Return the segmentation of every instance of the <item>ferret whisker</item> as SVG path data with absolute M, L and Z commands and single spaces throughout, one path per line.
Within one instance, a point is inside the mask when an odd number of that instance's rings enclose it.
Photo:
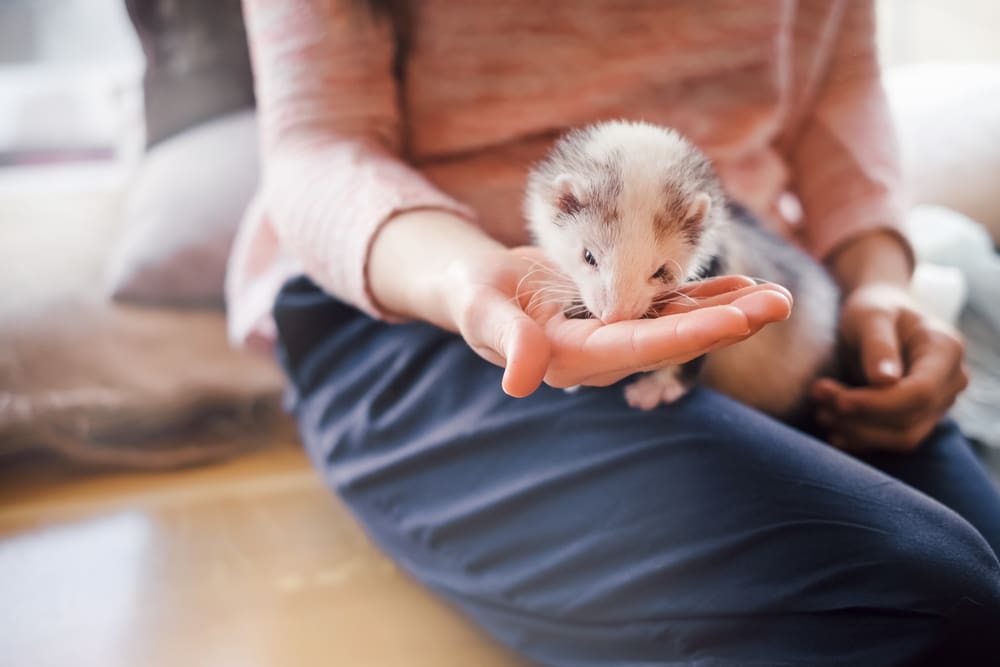
M 641 319 L 653 319 L 658 318 L 660 314 L 657 308 L 655 306 L 650 308 L 642 315 Z
M 529 309 L 533 308 L 532 303 L 537 297 L 539 293 L 545 293 L 557 291 L 562 291 L 565 297 L 576 296 L 576 287 L 568 279 L 557 282 L 549 278 L 548 282 L 543 282 L 538 288 L 534 289 L 528 303 L 525 307 Z M 544 265 L 535 263 L 538 265 L 523 275 L 516 286 L 514 295 L 510 300 L 511 302 L 518 303 L 522 302 L 523 291 L 526 281 L 538 274 L 544 272 L 552 273 L 551 269 Z
M 572 304 L 566 308 L 565 312 L 581 312 L 587 310 L 586 306 L 581 304 Z
M 566 284 L 560 283 L 540 283 L 535 286 L 536 291 L 551 291 L 574 292 L 578 292 L 578 287 L 575 285 L 567 283 Z
M 524 274 L 520 279 L 517 285 L 515 290 L 515 294 L 519 295 L 521 289 L 526 281 L 533 276 L 542 271 L 544 267 L 539 266 L 539 267 L 533 269 Z
M 689 295 L 682 292 L 677 292 L 671 295 L 671 301 L 679 300 L 689 305 L 697 305 L 700 303 L 699 300 L 694 298 Z
M 563 301 L 570 302 L 579 300 L 579 293 L 563 292 L 536 292 L 532 299 L 541 299 L 555 301 L 561 300 Z
M 553 305 L 572 304 L 580 300 L 578 290 L 555 290 L 543 288 L 535 292 L 529 300 L 525 307 L 526 311 L 530 312 Z
M 536 288 L 539 290 L 555 290 L 574 291 L 578 291 L 575 285 L 569 283 L 565 284 L 555 283 L 542 283 Z
M 677 280 L 684 280 L 685 277 L 684 272 L 680 264 L 673 258 L 669 258 L 667 261 L 676 269 L 674 274 Z
M 653 303 L 655 306 L 660 307 L 673 303 L 682 302 L 694 306 L 699 304 L 698 300 L 678 290 L 672 290 L 661 294 L 654 298 Z
M 533 263 L 533 268 L 524 275 L 534 275 L 539 273 L 543 273 L 548 275 L 550 281 L 555 281 L 572 284 L 572 281 L 569 277 L 554 270 L 549 266 L 536 262 Z
M 528 309 L 540 309 L 548 306 L 555 305 L 564 305 L 571 302 L 564 299 L 549 299 L 545 300 L 541 300 L 537 302 L 529 304 Z
M 563 298 L 567 300 L 575 300 L 578 296 L 578 292 L 570 291 L 537 290 L 534 294 L 536 298 Z
M 567 319 L 589 319 L 591 316 L 590 310 L 583 308 L 581 309 L 570 309 L 563 312 L 563 316 Z

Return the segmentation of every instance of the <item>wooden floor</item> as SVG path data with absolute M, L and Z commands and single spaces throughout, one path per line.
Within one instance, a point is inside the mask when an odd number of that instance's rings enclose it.
M 361 531 L 321 483 L 296 444 L 290 443 L 217 466 L 170 473 L 85 475 L 49 461 L 26 461 L 0 467 L 0 665 L 15 667 L 190 667 L 326 666 L 351 667 L 509 667 L 519 663 L 403 575 L 371 546 Z
M 26 461 L 0 468 L 0 665 L 21 667 L 64 666 L 128 667 L 193 666 L 498 667 L 519 664 L 451 611 L 414 584 L 374 550 L 337 501 L 330 496 L 296 445 L 290 443 L 222 465 L 174 473 L 81 475 L 51 462 Z

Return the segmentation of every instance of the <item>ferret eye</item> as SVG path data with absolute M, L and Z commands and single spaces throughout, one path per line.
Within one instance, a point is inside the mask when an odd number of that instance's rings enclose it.
M 595 267 L 597 266 L 597 262 L 595 258 L 589 249 L 584 249 L 583 256 L 584 261 L 588 264 Z
M 665 265 L 659 268 L 652 276 L 652 279 L 656 280 L 660 280 L 665 282 L 669 281 L 672 277 L 670 272 Z

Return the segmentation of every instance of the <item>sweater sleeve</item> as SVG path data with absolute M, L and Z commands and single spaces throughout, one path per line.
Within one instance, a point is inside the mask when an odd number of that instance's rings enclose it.
M 374 17 L 361 3 L 350 0 L 243 0 L 254 68 L 263 163 L 261 204 L 284 252 L 292 256 L 312 279 L 330 293 L 376 317 L 382 317 L 367 286 L 366 269 L 370 245 L 381 224 L 399 212 L 424 208 L 442 209 L 472 219 L 472 212 L 440 191 L 401 159 L 402 131 L 396 80 L 392 73 L 395 45 L 390 17 Z
M 881 82 L 876 50 L 874 7 L 870 0 L 840 0 L 840 15 L 828 68 L 816 91 L 814 102 L 790 153 L 794 184 L 804 212 L 802 241 L 814 256 L 825 259 L 845 242 L 872 231 L 886 231 L 900 238 L 912 259 L 912 251 L 902 232 L 904 208 L 901 169 L 897 142 Z

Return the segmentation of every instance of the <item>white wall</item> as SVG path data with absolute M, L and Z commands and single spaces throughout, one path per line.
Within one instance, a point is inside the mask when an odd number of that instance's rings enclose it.
M 123 0 L 0 0 L 0 65 L 7 64 L 45 63 L 69 65 L 85 65 L 95 63 L 110 63 L 117 64 L 141 60 L 141 51 L 130 25 Z
M 877 0 L 879 27 L 880 54 L 883 64 L 889 65 L 928 61 L 1000 61 L 1000 0 Z
M 0 0 L 0 164 L 18 162 L 18 156 L 41 151 L 75 151 L 91 154 L 95 151 L 109 151 L 118 157 L 138 155 L 142 144 L 141 107 L 141 77 L 144 65 L 142 52 L 127 15 L 123 0 Z

